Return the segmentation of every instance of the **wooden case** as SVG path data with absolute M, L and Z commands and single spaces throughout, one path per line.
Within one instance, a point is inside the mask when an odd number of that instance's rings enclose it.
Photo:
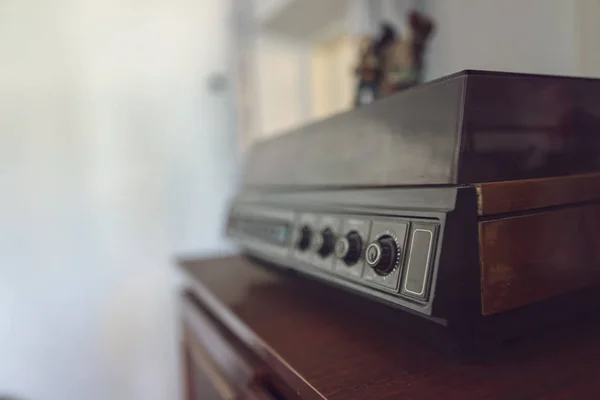
M 491 183 L 476 185 L 478 197 L 478 211 L 479 251 L 481 274 L 481 296 L 482 314 L 488 315 L 511 309 L 600 283 L 600 174 L 589 174 L 564 177 Z
M 342 215 L 373 220 L 380 218 L 411 224 L 434 223 L 435 251 L 427 253 L 424 283 L 430 294 L 415 300 L 392 285 L 375 288 L 363 279 L 347 279 L 315 267 L 310 257 L 294 259 L 294 242 L 276 252 L 240 241 L 251 254 L 277 265 L 293 269 L 419 315 L 451 331 L 465 342 L 475 331 L 483 336 L 531 325 L 542 326 L 546 322 L 600 305 L 597 290 L 600 283 L 600 80 L 476 71 L 465 71 L 401 93 L 368 106 L 309 125 L 281 137 L 258 144 L 249 155 L 243 189 L 234 201 L 232 215 L 239 207 L 254 206 L 280 208 L 294 217 L 288 221 L 297 232 L 308 211 L 325 220 Z M 399 281 L 405 272 L 398 272 Z

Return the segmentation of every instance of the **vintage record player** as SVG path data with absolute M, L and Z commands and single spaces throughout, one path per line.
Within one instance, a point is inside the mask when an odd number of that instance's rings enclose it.
M 232 204 L 226 233 L 254 258 L 307 275 L 412 313 L 460 336 L 473 331 L 483 334 L 520 325 L 537 324 L 599 303 L 592 298 L 600 283 L 600 80 L 591 79 L 477 71 L 464 71 L 405 91 L 363 107 L 322 120 L 267 141 L 257 143 L 248 154 L 242 188 Z

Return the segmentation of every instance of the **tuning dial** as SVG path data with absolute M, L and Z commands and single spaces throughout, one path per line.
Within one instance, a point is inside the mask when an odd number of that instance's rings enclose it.
M 333 252 L 334 248 L 335 240 L 335 236 L 332 230 L 327 228 L 321 232 L 319 240 L 317 241 L 318 245 L 317 252 L 322 258 L 329 256 Z
M 309 227 L 305 225 L 300 229 L 299 233 L 299 237 L 297 243 L 297 248 L 302 251 L 306 251 L 309 247 L 311 243 L 312 235 L 312 231 Z
M 393 237 L 389 235 L 385 235 L 370 244 L 365 251 L 365 258 L 368 265 L 380 276 L 385 276 L 392 272 L 396 266 L 399 252 L 397 243 Z
M 359 233 L 355 231 L 350 231 L 346 236 L 341 238 L 336 242 L 335 249 L 335 255 L 339 258 L 343 260 L 346 265 L 351 266 L 357 262 L 361 255 L 363 245 L 361 237 Z

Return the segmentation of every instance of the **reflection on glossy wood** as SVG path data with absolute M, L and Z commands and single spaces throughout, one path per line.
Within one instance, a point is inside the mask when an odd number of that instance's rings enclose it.
M 485 316 L 588 286 L 600 282 L 600 205 L 587 205 L 537 214 L 486 221 L 479 224 L 480 240 L 482 311 Z
M 451 400 L 478 399 L 593 399 L 600 395 L 600 323 L 566 327 L 543 336 L 515 343 L 483 362 L 462 364 L 421 345 L 403 334 L 412 328 L 403 318 L 404 313 L 312 281 L 262 268 L 238 256 L 201 261 L 189 261 L 182 263 L 189 277 L 188 284 L 194 295 L 238 338 L 274 371 L 300 398 L 344 400 L 372 399 Z
M 478 200 L 478 215 L 483 216 L 521 211 L 547 207 L 600 200 L 600 173 L 549 178 L 496 182 L 486 183 L 476 185 Z
M 600 160 L 598 156 L 600 149 L 600 80 L 521 74 L 491 73 L 475 73 L 468 76 L 464 102 L 463 137 L 457 183 L 471 184 L 485 182 L 515 180 L 600 172 Z

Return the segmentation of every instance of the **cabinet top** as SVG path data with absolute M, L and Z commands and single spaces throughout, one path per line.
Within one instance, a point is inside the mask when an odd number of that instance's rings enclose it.
M 249 188 L 268 188 L 276 190 L 322 187 L 361 187 L 464 184 L 559 176 L 600 171 L 600 79 L 475 71 L 465 71 L 444 78 L 411 88 L 371 104 L 298 128 L 278 137 L 255 144 L 249 153 L 244 170 L 244 184 Z
M 600 382 L 597 378 L 600 370 L 600 323 L 589 321 L 559 328 L 542 336 L 530 337 L 508 345 L 481 361 L 467 363 L 444 355 L 411 338 L 404 313 L 314 281 L 262 267 L 242 256 L 232 256 L 223 258 L 182 260 L 180 264 L 187 277 L 186 287 L 219 321 L 277 373 L 304 398 L 349 400 L 358 399 L 491 399 L 524 398 L 531 399 L 596 398 L 600 393 Z

